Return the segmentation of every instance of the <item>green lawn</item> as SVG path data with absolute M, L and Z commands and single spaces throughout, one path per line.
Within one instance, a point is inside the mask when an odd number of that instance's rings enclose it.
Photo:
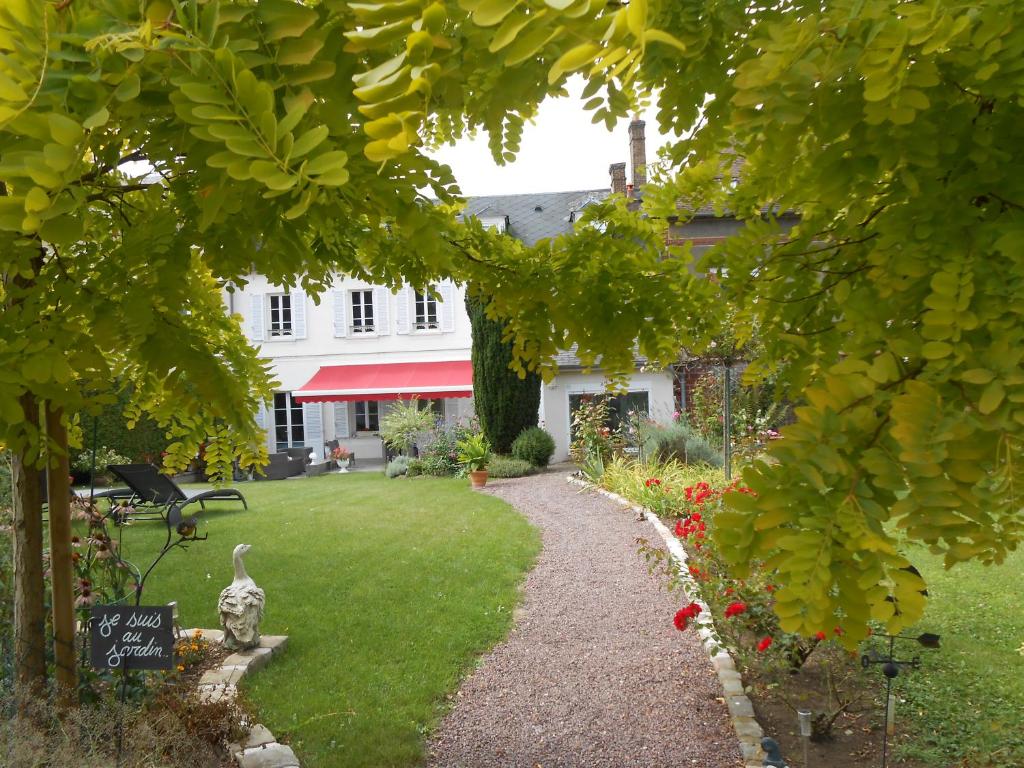
M 1024 552 L 1016 552 L 1001 566 L 987 567 L 976 564 L 961 564 L 946 572 L 940 558 L 919 550 L 910 555 L 927 580 L 930 596 L 919 630 L 935 632 L 942 636 L 942 649 L 935 651 L 920 649 L 914 644 L 903 644 L 904 656 L 921 655 L 922 667 L 899 676 L 897 691 L 904 698 L 901 728 L 911 728 L 913 739 L 901 746 L 900 753 L 934 766 L 1014 768 L 1024 765 L 1024 605 L 1020 594 L 1024 583 Z
M 389 480 L 375 473 L 352 473 L 299 480 L 241 484 L 251 508 L 245 513 L 236 505 L 218 504 L 199 516 L 210 539 L 170 553 L 152 575 L 143 603 L 179 602 L 183 626 L 218 627 L 216 606 L 219 592 L 232 579 L 231 552 L 237 543 L 253 544 L 245 565 L 268 597 L 263 632 L 290 636 L 287 653 L 245 682 L 244 689 L 270 730 L 291 743 L 305 766 L 410 766 L 423 754 L 423 738 L 444 711 L 445 694 L 453 690 L 480 654 L 508 634 L 520 584 L 540 548 L 538 532 L 503 501 L 469 491 L 467 480 L 425 478 Z M 162 540 L 159 523 L 139 523 L 125 533 L 125 555 L 141 566 Z

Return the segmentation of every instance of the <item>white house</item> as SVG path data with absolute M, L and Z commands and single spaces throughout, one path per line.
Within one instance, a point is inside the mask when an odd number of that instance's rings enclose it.
M 324 442 L 335 439 L 356 453 L 357 459 L 376 459 L 384 455 L 378 431 L 380 419 L 395 400 L 418 396 L 450 423 L 472 416 L 471 332 L 462 287 L 446 281 L 435 285 L 438 298 L 405 287 L 395 292 L 340 275 L 318 302 L 298 289 L 287 292 L 254 274 L 243 289 L 224 295 L 229 311 L 242 314 L 248 337 L 270 363 L 281 388 L 274 396 L 273 408 L 257 415 L 267 431 L 267 446 L 270 453 L 302 445 L 322 455 Z M 584 207 L 609 195 L 609 189 L 489 196 L 469 199 L 464 213 L 529 245 L 571 230 Z M 571 351 L 558 355 L 559 375 L 543 387 L 539 421 L 556 439 L 555 461 L 568 459 L 571 413 L 584 395 L 605 393 L 605 380 L 599 373 L 585 373 Z M 640 359 L 637 372 L 630 381 L 628 394 L 612 399 L 612 409 L 645 411 L 658 421 L 668 421 L 676 407 L 672 372 L 644 369 Z M 630 132 L 636 186 L 643 181 L 642 123 Z M 612 190 L 625 191 L 625 163 L 611 166 Z

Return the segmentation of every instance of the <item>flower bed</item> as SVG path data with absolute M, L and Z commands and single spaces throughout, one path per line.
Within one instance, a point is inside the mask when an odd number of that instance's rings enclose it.
M 766 734 L 782 742 L 787 759 L 799 754 L 801 746 L 795 735 L 796 709 L 811 708 L 815 752 L 830 766 L 860 765 L 879 745 L 876 699 L 878 680 L 861 670 L 857 660 L 839 646 L 840 628 L 807 639 L 782 630 L 773 608 L 776 585 L 770 564 L 751 562 L 741 572 L 730 568 L 719 554 L 715 534 L 715 519 L 725 493 L 753 493 L 738 482 L 727 484 L 721 471 L 708 467 L 634 462 L 617 458 L 606 464 L 600 485 L 657 514 L 683 546 L 687 559 L 685 575 L 662 548 L 641 540 L 641 549 L 653 569 L 666 574 L 671 590 L 686 582 L 697 587 L 701 594 L 690 594 L 670 619 L 679 631 L 694 631 L 702 608 L 699 599 L 709 607 L 715 628 L 715 641 L 733 656 Z

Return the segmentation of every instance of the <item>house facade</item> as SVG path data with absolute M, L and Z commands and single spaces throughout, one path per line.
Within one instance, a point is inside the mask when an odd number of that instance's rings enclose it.
M 379 433 L 380 422 L 396 400 L 416 398 L 449 425 L 472 418 L 471 332 L 463 287 L 444 280 L 423 293 L 407 286 L 394 290 L 338 275 L 328 291 L 317 297 L 271 285 L 260 275 L 250 275 L 247 284 L 224 297 L 229 312 L 240 314 L 249 340 L 269 363 L 279 386 L 271 406 L 257 415 L 271 453 L 304 446 L 320 457 L 327 441 L 335 440 L 355 453 L 357 460 L 382 460 L 384 453 Z M 639 200 L 645 177 L 644 123 L 635 119 L 629 128 L 632 180 L 627 184 L 625 163 L 611 164 L 609 188 L 550 193 L 483 196 L 468 199 L 463 214 L 529 245 L 571 231 L 586 206 L 616 192 Z M 606 381 L 599 371 L 586 371 L 571 350 L 557 355 L 558 375 L 542 387 L 539 423 L 555 437 L 555 461 L 568 459 L 573 411 L 585 398 L 606 393 Z M 620 418 L 630 411 L 645 413 L 658 422 L 669 423 L 683 396 L 675 370 L 649 369 L 640 357 L 626 391 L 610 399 L 611 410 Z M 709 211 L 671 232 L 673 242 L 693 241 L 696 250 L 713 244 L 739 227 L 736 221 L 716 217 Z
M 473 416 L 470 321 L 466 311 L 464 287 L 446 280 L 433 285 L 433 292 L 421 292 L 407 286 L 396 291 L 339 275 L 327 292 L 315 298 L 298 289 L 285 290 L 254 273 L 244 286 L 224 295 L 228 311 L 242 315 L 247 338 L 269 362 L 279 386 L 272 405 L 257 414 L 258 423 L 266 430 L 267 450 L 272 453 L 295 447 L 307 447 L 320 458 L 326 441 L 335 440 L 356 454 L 357 460 L 382 460 L 384 453 L 379 433 L 380 422 L 395 401 L 416 397 L 449 424 L 468 420 Z M 469 199 L 465 213 L 529 244 L 570 230 L 584 206 L 607 195 L 609 190 L 585 190 L 572 192 L 497 196 Z M 571 414 L 584 397 L 605 393 L 605 378 L 598 372 L 586 372 L 571 351 L 558 355 L 559 375 L 542 387 L 539 421 L 555 438 L 555 461 L 569 458 Z M 675 408 L 671 371 L 637 371 L 627 392 L 612 399 L 612 409 L 643 411 L 659 421 L 668 421 Z

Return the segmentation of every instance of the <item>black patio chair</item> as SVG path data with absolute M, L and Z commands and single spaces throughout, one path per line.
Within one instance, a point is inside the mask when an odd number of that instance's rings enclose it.
M 126 500 L 133 506 L 146 506 L 162 516 L 165 510 L 168 515 L 180 516 L 181 510 L 189 504 L 196 503 L 205 511 L 205 501 L 226 500 L 237 500 L 242 502 L 243 508 L 247 510 L 247 503 L 240 491 L 233 488 L 217 488 L 203 491 L 197 490 L 183 490 L 169 477 L 160 473 L 156 467 L 150 464 L 130 464 L 128 465 L 108 465 L 108 469 L 128 486 L 129 495 L 122 492 L 116 496 L 108 496 L 112 502 Z

